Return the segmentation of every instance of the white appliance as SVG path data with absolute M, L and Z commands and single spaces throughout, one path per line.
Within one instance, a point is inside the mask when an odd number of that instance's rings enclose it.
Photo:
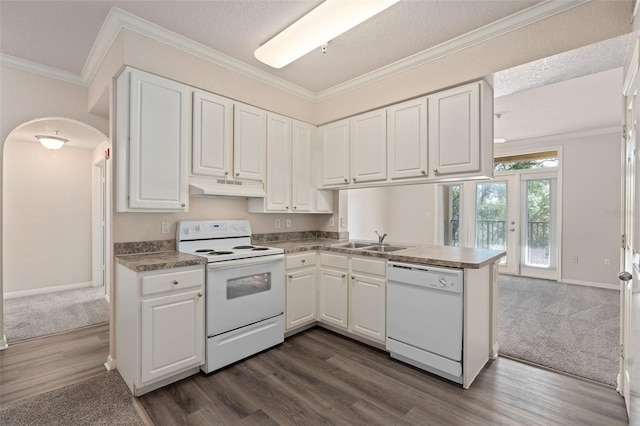
M 206 299 L 206 337 L 205 364 L 201 369 L 208 373 L 283 342 L 284 338 L 284 302 L 285 272 L 283 249 L 252 245 L 250 223 L 243 220 L 228 220 L 224 221 L 180 221 L 177 227 L 177 251 L 207 257 L 207 267 L 205 293 Z
M 462 356 L 463 334 L 463 271 L 458 269 L 444 268 L 389 261 L 387 268 L 387 331 L 386 346 L 392 357 L 460 384 L 463 382 Z

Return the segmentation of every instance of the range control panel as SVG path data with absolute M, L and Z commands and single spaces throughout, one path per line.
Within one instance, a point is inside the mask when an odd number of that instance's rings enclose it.
M 251 229 L 249 221 L 243 220 L 226 220 L 224 221 L 184 221 L 178 222 L 176 239 L 179 241 L 207 239 L 227 238 L 234 237 L 251 237 Z

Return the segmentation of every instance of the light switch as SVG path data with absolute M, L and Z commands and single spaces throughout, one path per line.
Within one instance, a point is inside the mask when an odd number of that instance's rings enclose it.
M 161 233 L 164 234 L 170 234 L 170 222 L 168 221 L 161 221 Z
M 286 228 L 290 228 L 292 223 L 290 218 L 287 218 L 286 221 Z

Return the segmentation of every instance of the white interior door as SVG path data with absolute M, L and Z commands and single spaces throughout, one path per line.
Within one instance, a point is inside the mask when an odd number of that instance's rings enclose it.
M 622 224 L 623 242 L 622 271 L 619 276 L 621 289 L 621 342 L 620 373 L 618 379 L 618 390 L 624 397 L 631 424 L 639 419 L 632 418 L 639 408 L 638 396 L 640 395 L 640 368 L 637 364 L 637 354 L 640 349 L 640 284 L 638 265 L 639 259 L 638 250 L 640 243 L 640 225 L 638 215 L 636 211 L 640 197 L 635 197 L 636 188 L 640 186 L 640 177 L 636 172 L 637 154 L 638 90 L 638 78 L 637 73 L 638 59 L 636 54 L 634 64 L 626 81 L 624 101 L 624 128 L 623 147 L 624 151 L 623 162 L 623 187 Z

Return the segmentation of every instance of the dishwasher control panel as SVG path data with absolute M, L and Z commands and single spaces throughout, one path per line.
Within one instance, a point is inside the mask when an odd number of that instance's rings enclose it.
M 412 264 L 396 262 L 388 262 L 387 280 L 403 284 L 442 290 L 458 293 L 462 293 L 463 285 L 463 271 L 459 269 L 439 267 L 433 267 L 426 265 Z

